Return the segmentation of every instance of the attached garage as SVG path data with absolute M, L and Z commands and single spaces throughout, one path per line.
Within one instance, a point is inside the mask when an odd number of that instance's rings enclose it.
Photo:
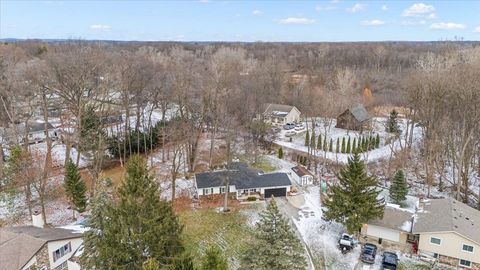
M 381 238 L 387 240 L 395 242 L 399 242 L 400 240 L 400 231 L 395 230 L 383 227 L 372 225 L 369 224 L 367 228 L 367 234 L 368 236 L 372 236 L 377 238 Z
M 283 188 L 277 188 L 265 189 L 264 192 L 265 195 L 264 196 L 265 198 L 269 198 L 273 195 L 275 197 L 285 197 L 287 194 L 287 188 L 285 187 Z

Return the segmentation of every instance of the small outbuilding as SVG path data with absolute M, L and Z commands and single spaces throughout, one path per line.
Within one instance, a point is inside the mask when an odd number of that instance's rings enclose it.
M 314 177 L 312 173 L 311 173 L 305 168 L 299 165 L 291 168 L 292 172 L 292 178 L 301 186 L 305 186 L 313 184 Z
M 358 104 L 350 108 L 349 108 L 337 117 L 337 122 L 335 127 L 338 128 L 350 130 L 361 130 L 368 125 L 370 119 L 371 119 L 367 111 L 363 105 Z

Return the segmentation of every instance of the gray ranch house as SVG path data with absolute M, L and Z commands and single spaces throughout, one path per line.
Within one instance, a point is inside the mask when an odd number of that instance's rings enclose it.
M 229 184 L 228 192 L 238 200 L 243 200 L 249 197 L 268 198 L 272 196 L 279 197 L 285 197 L 290 191 L 292 184 L 289 176 L 285 173 L 266 173 L 250 168 L 244 163 L 235 163 L 231 165 L 231 169 L 208 172 L 195 174 L 195 183 L 196 193 L 199 198 L 212 195 L 225 194 L 227 180 Z

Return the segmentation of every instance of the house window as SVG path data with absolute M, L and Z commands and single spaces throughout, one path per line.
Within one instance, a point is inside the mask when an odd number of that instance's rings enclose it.
M 64 262 L 57 267 L 56 269 L 63 270 L 68 269 L 68 262 L 66 261 Z
M 438 245 L 442 244 L 441 243 L 441 239 L 433 237 L 431 237 L 430 242 L 430 243 Z
M 471 262 L 467 260 L 460 259 L 459 264 L 460 266 L 467 267 L 471 267 Z
M 55 262 L 60 258 L 61 258 L 66 254 L 70 252 L 71 252 L 71 244 L 72 243 L 68 242 L 69 243 L 61 247 L 55 251 L 53 253 L 53 261 Z
M 211 189 L 203 189 L 203 195 L 208 195 L 210 190 Z
M 474 249 L 474 247 L 466 244 L 463 244 L 462 249 L 464 251 L 468 252 L 473 253 Z
M 250 192 L 256 192 L 256 189 L 250 189 Z
M 434 253 L 433 256 L 436 260 L 437 259 L 439 258 L 439 254 L 438 253 Z

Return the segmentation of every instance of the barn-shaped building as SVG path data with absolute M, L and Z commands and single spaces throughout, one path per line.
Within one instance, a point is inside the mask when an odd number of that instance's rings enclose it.
M 367 111 L 363 105 L 358 104 L 346 110 L 341 114 L 337 118 L 336 128 L 339 128 L 351 130 L 361 130 L 369 124 L 370 117 Z

